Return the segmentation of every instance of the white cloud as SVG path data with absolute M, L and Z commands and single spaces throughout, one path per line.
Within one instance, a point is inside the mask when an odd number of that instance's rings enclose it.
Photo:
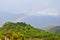
M 20 20 L 26 18 L 26 17 L 34 15 L 39 16 L 59 16 L 60 15 L 57 10 L 53 9 L 42 9 L 44 10 L 36 11 L 24 11 L 25 15 L 23 16 L 18 17 L 12 21 L 14 22 L 18 20 Z
M 44 10 L 34 11 L 30 11 L 26 12 L 28 16 L 29 15 L 34 15 L 45 16 L 59 16 L 60 14 L 59 15 L 58 10 L 52 9 L 42 9 Z

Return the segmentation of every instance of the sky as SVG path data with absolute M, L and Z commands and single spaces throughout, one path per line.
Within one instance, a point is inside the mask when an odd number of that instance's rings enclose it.
M 0 19 L 4 19 L 2 20 L 0 20 L 1 24 L 0 22 L 1 25 L 2 21 L 4 22 L 9 20 L 13 20 L 14 19 L 15 21 L 15 18 L 18 19 L 22 18 L 21 19 L 26 17 L 34 15 L 37 16 L 51 16 L 55 17 L 60 16 L 60 0 L 0 0 Z M 22 16 L 22 17 L 19 16 L 23 15 Z M 8 19 L 11 18 L 13 19 Z M 17 16 L 16 17 L 16 15 L 17 15 Z
M 0 10 L 1 12 L 5 12 L 14 13 L 15 14 L 16 12 L 16 14 L 20 13 L 30 12 L 34 11 L 32 12 L 39 11 L 43 11 L 50 10 L 51 12 L 51 10 L 54 11 L 59 11 L 60 10 L 59 6 L 60 8 L 60 0 L 0 0 Z M 52 9 L 53 9 L 54 10 L 52 10 Z M 30 13 L 28 13 L 28 14 L 29 14 Z

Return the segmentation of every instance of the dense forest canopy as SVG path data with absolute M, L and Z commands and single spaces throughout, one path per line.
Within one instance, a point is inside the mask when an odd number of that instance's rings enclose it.
M 52 39 L 50 40 L 55 39 L 53 40 L 58 39 L 56 40 L 60 39 L 60 34 L 59 34 L 48 32 L 47 31 L 36 28 L 33 27 L 29 24 L 24 23 L 26 22 L 19 22 L 15 23 L 11 22 L 7 22 L 1 27 L 0 28 L 0 38 L 4 37 L 9 34 L 9 35 L 13 35 L 13 37 L 18 37 L 22 36 L 24 38 L 26 38 L 26 39 L 27 40 L 27 38 L 36 38 L 40 38 L 38 40 L 42 38 L 42 40 L 47 39 L 48 40 Z

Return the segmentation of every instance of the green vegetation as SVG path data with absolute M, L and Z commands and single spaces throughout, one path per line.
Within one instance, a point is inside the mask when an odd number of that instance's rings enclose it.
M 60 34 L 51 33 L 44 30 L 43 30 L 36 28 L 33 27 L 29 24 L 28 24 L 21 22 L 14 23 L 12 22 L 8 22 L 4 24 L 0 29 L 0 38 L 3 40 L 3 39 L 6 40 L 4 39 L 5 37 L 10 39 L 11 40 L 60 40 Z

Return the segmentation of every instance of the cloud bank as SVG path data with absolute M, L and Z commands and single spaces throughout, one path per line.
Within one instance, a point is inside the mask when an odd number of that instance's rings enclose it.
M 28 15 L 32 16 L 30 15 L 42 16 L 59 16 L 60 14 L 59 12 L 58 14 L 58 10 L 54 9 L 42 9 L 44 10 L 32 11 L 28 11 L 24 14 Z
M 15 21 L 23 19 L 27 17 L 35 15 L 33 16 L 50 16 L 55 17 L 60 16 L 60 13 L 58 13 L 58 10 L 54 9 L 43 9 L 43 10 L 31 11 L 24 11 L 24 13 L 25 15 L 17 17 L 17 18 L 12 21 L 16 22 Z

